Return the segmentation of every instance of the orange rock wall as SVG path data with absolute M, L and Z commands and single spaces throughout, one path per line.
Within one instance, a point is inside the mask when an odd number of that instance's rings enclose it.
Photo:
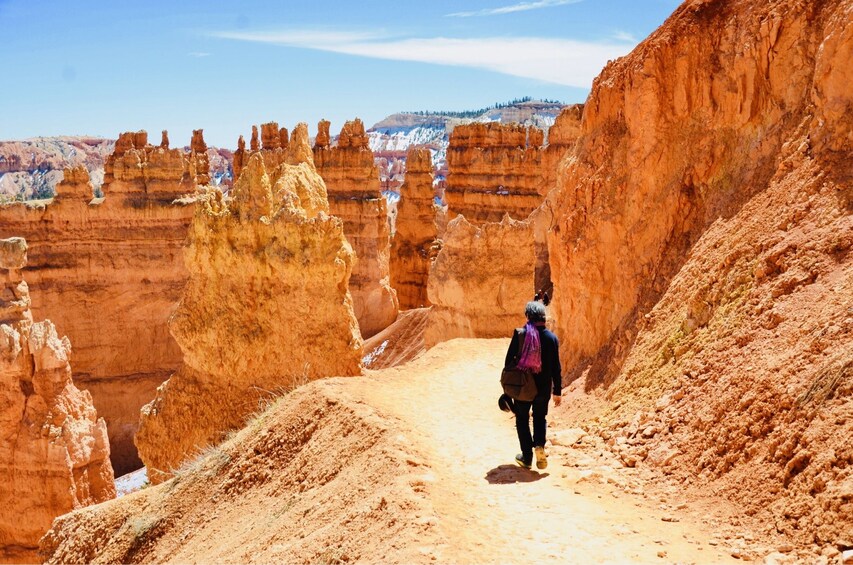
M 146 132 L 121 134 L 114 153 L 107 159 L 103 199 L 92 200 L 92 189 L 84 168 L 68 169 L 53 201 L 36 207 L 17 204 L 0 207 L 0 237 L 23 236 L 29 241 L 30 283 L 33 293 L 32 311 L 37 318 L 50 318 L 74 343 L 74 374 L 76 385 L 91 391 L 98 413 L 107 420 L 114 468 L 119 475 L 141 465 L 133 443 L 140 407 L 154 396 L 155 389 L 181 364 L 181 352 L 165 325 L 174 309 L 187 278 L 181 255 L 193 207 L 172 204 L 173 199 L 194 191 L 199 178 L 206 177 L 206 154 L 148 145 Z M 200 150 L 203 143 L 198 133 L 192 143 Z
M 853 78 L 853 2 L 800 2 L 795 0 L 710 2 L 689 0 L 631 54 L 608 65 L 594 83 L 583 113 L 581 137 L 561 172 L 561 190 L 554 200 L 556 224 L 550 234 L 549 247 L 555 288 L 553 308 L 568 376 L 585 375 L 585 388 L 608 387 L 606 398 L 614 401 L 605 415 L 626 439 L 625 459 L 662 467 L 686 484 L 707 484 L 802 545 L 835 543 L 853 528 L 850 498 L 853 470 L 850 370 L 852 365 L 853 211 L 853 93 L 848 86 Z
M 340 134 L 336 148 L 328 146 L 328 122 L 320 121 L 313 151 L 316 167 L 327 187 L 331 214 L 340 217 L 344 223 L 344 231 L 357 256 L 350 284 L 355 311 L 362 334 L 366 339 L 393 323 L 399 307 L 396 293 L 390 286 L 390 231 L 388 223 L 386 199 L 381 195 L 378 172 L 361 119 L 345 123 Z
M 20 555 L 37 548 L 39 540 L 57 516 L 116 496 L 105 421 L 97 415 L 90 394 L 77 388 L 72 381 L 69 362 L 71 347 L 67 337 L 59 338 L 55 327 L 49 320 L 33 323 L 28 285 L 22 280 L 20 270 L 26 263 L 26 242 L 20 238 L 0 240 L 0 365 L 0 485 L 0 553 L 12 550 Z M 27 561 L 32 555 L 22 555 Z
M 552 291 L 546 232 L 551 226 L 553 216 L 550 204 L 539 210 L 546 195 L 557 186 L 557 172 L 563 156 L 573 148 L 579 135 L 583 104 L 565 107 L 548 132 L 548 144 L 543 146 L 543 136 L 541 130 L 515 125 L 504 125 L 497 123 L 476 123 L 458 126 L 451 133 L 447 157 L 449 172 L 444 198 L 448 205 L 448 215 L 451 219 L 460 213 L 475 224 L 500 221 L 505 213 L 516 219 L 525 220 L 536 209 L 536 217 L 532 219 L 535 236 L 536 269 L 535 288 L 540 291 Z
M 354 256 L 344 235 L 342 220 L 328 215 L 329 208 L 325 186 L 313 165 L 305 124 L 298 125 L 291 142 L 292 157 L 268 175 L 262 152 L 253 152 L 228 198 L 214 188 L 201 195 L 189 232 L 189 245 L 184 256 L 191 278 L 169 326 L 184 354 L 184 366 L 157 390 L 157 397 L 142 409 L 141 426 L 135 440 L 153 483 L 167 479 L 185 460 L 211 444 L 219 443 L 227 432 L 239 428 L 270 399 L 307 380 L 326 376 L 359 374 L 361 369 L 362 343 L 348 288 Z
M 523 220 L 542 203 L 544 192 L 541 174 L 543 133 L 538 128 L 496 123 L 472 123 L 455 127 L 450 135 L 447 152 L 448 174 L 444 198 L 451 216 L 462 215 L 475 224 L 487 222 L 500 222 L 506 212 L 515 219 Z
M 576 142 L 581 133 L 581 127 L 584 104 L 575 104 L 565 107 L 557 117 L 554 124 L 549 128 L 548 133 L 547 145 L 542 150 L 540 171 L 542 176 L 541 184 L 539 188 L 540 194 L 546 195 L 558 185 L 558 171 L 560 162 L 567 153 L 574 148 Z
M 433 304 L 425 334 L 426 347 L 431 347 L 440 342 L 459 337 L 497 338 L 511 336 L 512 329 L 524 325 L 524 306 L 534 295 L 534 270 L 535 266 L 533 230 L 529 223 L 513 220 L 507 216 L 499 223 L 487 223 L 480 227 L 474 226 L 461 216 L 449 221 L 441 249 L 431 267 L 428 285 L 428 297 Z
M 397 205 L 396 229 L 391 250 L 390 277 L 392 287 L 396 290 L 401 309 L 418 308 L 431 305 L 427 296 L 427 283 L 433 246 L 437 237 L 436 218 L 436 208 L 434 204 L 434 198 L 431 151 L 425 148 L 410 148 L 407 155 L 406 164 L 407 168 L 405 180 L 401 188 L 401 199 Z

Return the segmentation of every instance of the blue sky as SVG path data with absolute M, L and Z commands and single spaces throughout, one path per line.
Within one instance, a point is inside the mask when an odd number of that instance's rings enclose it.
M 607 60 L 626 53 L 664 21 L 680 2 L 673 0 L 499 0 L 388 2 L 371 1 L 154 1 L 78 1 L 0 0 L 0 23 L 5 82 L 0 91 L 0 104 L 5 110 L 0 123 L 0 140 L 17 139 L 41 135 L 97 135 L 115 138 L 120 131 L 144 129 L 155 135 L 168 128 L 173 145 L 188 144 L 192 128 L 204 128 L 207 143 L 235 148 L 237 135 L 249 133 L 251 125 L 273 120 L 289 127 L 306 120 L 313 134 L 318 119 L 329 119 L 336 133 L 345 120 L 360 116 L 368 126 L 398 110 L 470 110 L 522 96 L 577 102 L 585 100 L 592 79 Z

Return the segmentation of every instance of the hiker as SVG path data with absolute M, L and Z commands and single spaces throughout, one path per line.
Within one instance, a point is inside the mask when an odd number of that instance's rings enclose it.
M 541 291 L 539 291 L 535 293 L 533 300 L 536 301 L 540 301 L 541 299 Z
M 530 301 L 525 308 L 525 314 L 528 321 L 524 328 L 523 341 L 518 331 L 514 332 L 512 340 L 506 355 L 505 366 L 510 364 L 520 351 L 518 367 L 532 370 L 537 387 L 537 394 L 532 402 L 514 401 L 517 432 L 522 453 L 515 457 L 517 465 L 530 469 L 535 455 L 537 469 L 547 468 L 547 459 L 544 448 L 546 439 L 546 417 L 552 393 L 555 406 L 560 406 L 562 383 L 558 338 L 545 327 L 546 315 L 545 306 L 539 301 Z M 532 438 L 529 423 L 531 407 L 533 414 L 533 433 Z
M 550 301 L 549 292 L 545 291 L 542 296 L 542 302 L 545 306 L 549 306 Z

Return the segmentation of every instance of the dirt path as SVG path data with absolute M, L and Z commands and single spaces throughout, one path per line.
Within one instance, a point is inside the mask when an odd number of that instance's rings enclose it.
M 430 468 L 424 482 L 437 515 L 433 517 L 447 542 L 434 550 L 439 562 L 475 563 L 524 561 L 529 562 L 661 563 L 672 562 L 721 563 L 738 561 L 715 545 L 713 532 L 688 510 L 672 515 L 673 501 L 628 494 L 622 488 L 636 471 L 570 447 L 584 432 L 562 428 L 558 411 L 549 415 L 549 439 L 565 445 L 549 445 L 549 466 L 544 472 L 522 470 L 512 462 L 519 449 L 512 419 L 495 406 L 499 390 L 497 380 L 508 340 L 454 340 L 432 350 L 407 365 L 370 373 L 366 379 L 355 379 L 345 386 L 353 396 L 400 423 L 400 432 Z

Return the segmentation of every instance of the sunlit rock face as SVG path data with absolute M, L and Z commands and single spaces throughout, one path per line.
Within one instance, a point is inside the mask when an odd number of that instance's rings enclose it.
M 425 336 L 427 348 L 437 343 L 458 337 L 475 337 L 490 338 L 510 336 L 513 328 L 524 325 L 524 305 L 533 298 L 535 261 L 533 229 L 529 223 L 513 220 L 507 216 L 499 223 L 487 223 L 479 227 L 472 225 L 462 215 L 449 222 L 441 249 L 431 267 L 428 286 L 428 296 L 433 305 Z
M 458 125 L 451 134 L 447 155 L 449 172 L 444 197 L 450 216 L 463 215 L 472 223 L 499 222 L 507 213 L 514 219 L 523 220 L 542 203 L 545 191 L 542 175 L 542 147 L 544 136 L 539 128 L 493 122 Z
M 434 255 L 437 237 L 436 216 L 437 210 L 434 201 L 434 196 L 431 151 L 425 148 L 410 148 L 407 154 L 405 180 L 400 189 L 401 199 L 397 204 L 396 229 L 391 250 L 391 284 L 396 291 L 401 309 L 419 308 L 430 304 L 427 294 L 427 284 L 431 259 Z
M 658 465 L 685 482 L 705 483 L 800 544 L 833 543 L 851 530 L 851 395 L 853 263 L 853 191 L 853 89 L 853 2 L 754 1 L 708 2 L 689 0 L 628 56 L 608 64 L 594 84 L 583 111 L 580 137 L 561 168 L 549 246 L 554 287 L 554 310 L 567 378 L 583 377 L 585 388 L 606 387 L 611 406 L 603 416 L 631 438 L 642 424 L 645 438 L 624 453 L 625 460 Z
M 324 120 L 319 123 L 313 153 L 317 170 L 325 182 L 328 192 L 330 213 L 341 218 L 344 223 L 344 231 L 357 256 L 350 284 L 354 307 L 363 337 L 370 337 L 390 325 L 396 318 L 399 307 L 397 296 L 390 284 L 390 235 L 386 201 L 380 191 L 379 176 L 362 122 L 357 119 L 345 123 L 334 147 L 329 145 L 329 123 Z
M 207 181 L 207 153 L 200 129 L 195 132 L 189 150 L 169 148 L 165 132 L 159 145 L 151 145 L 145 132 L 120 133 L 113 152 L 106 159 L 102 198 L 95 198 L 86 170 L 80 166 L 66 169 L 54 200 L 32 205 L 17 203 L 0 207 L 0 237 L 24 236 L 29 243 L 29 269 L 27 277 L 32 291 L 32 312 L 37 319 L 48 318 L 74 343 L 74 377 L 76 385 L 91 392 L 98 414 L 107 421 L 113 466 L 118 475 L 141 466 L 133 441 L 140 407 L 154 396 L 155 390 L 181 363 L 181 350 L 168 332 L 167 321 L 174 309 L 187 278 L 181 252 L 193 212 L 192 206 L 174 201 Z
M 27 243 L 21 238 L 0 239 L 0 485 L 0 550 L 34 550 L 55 517 L 78 508 L 113 498 L 115 494 L 106 424 L 97 414 L 90 394 L 74 386 L 70 364 L 71 345 L 67 337 L 60 338 L 55 327 L 49 320 L 34 322 L 30 307 L 30 292 L 19 271 L 26 265 Z
M 157 390 L 157 397 L 143 409 L 136 445 L 154 483 L 166 479 L 184 460 L 209 445 L 218 443 L 228 431 L 240 428 L 259 407 L 259 402 L 307 380 L 326 376 L 360 374 L 363 345 L 348 288 L 355 254 L 344 236 L 342 220 L 329 215 L 325 184 L 315 169 L 307 139 L 307 130 L 303 123 L 294 130 L 291 146 L 298 144 L 297 150 L 273 171 L 267 172 L 263 153 L 253 152 L 228 197 L 213 188 L 201 196 L 190 228 L 185 260 L 191 277 L 169 326 L 184 354 L 184 366 Z

